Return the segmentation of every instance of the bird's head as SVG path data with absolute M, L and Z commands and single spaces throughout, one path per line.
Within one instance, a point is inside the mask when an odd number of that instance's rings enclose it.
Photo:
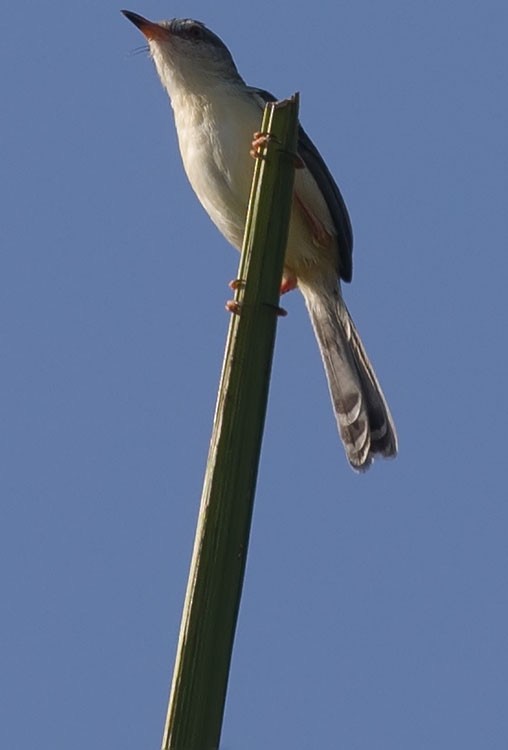
M 225 82 L 242 82 L 230 52 L 220 38 L 211 31 L 201 22 L 190 19 L 174 19 L 166 21 L 152 22 L 133 12 L 123 10 L 123 14 L 140 30 L 148 41 L 150 52 L 162 81 L 172 97 L 181 87 L 188 92 L 198 93 L 210 86 Z

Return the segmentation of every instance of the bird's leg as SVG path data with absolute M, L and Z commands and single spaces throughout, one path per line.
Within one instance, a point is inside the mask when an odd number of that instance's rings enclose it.
M 297 288 L 298 284 L 297 277 L 290 273 L 286 271 L 283 275 L 280 290 L 280 294 L 282 295 L 287 293 Z
M 273 305 L 270 303 L 264 303 L 265 305 L 269 307 L 275 311 L 277 316 L 280 317 L 285 317 L 288 315 L 287 311 L 283 308 L 277 305 Z
M 262 149 L 267 146 L 269 142 L 277 141 L 277 139 L 274 135 L 266 133 L 260 132 L 255 132 L 253 135 L 253 139 L 251 144 L 250 155 L 254 158 L 266 158 L 261 152 Z
M 236 315 L 240 315 L 241 311 L 241 304 L 239 301 L 233 300 L 228 300 L 225 305 L 225 309 L 229 312 Z
M 295 288 L 297 284 L 296 277 L 290 276 L 284 276 L 281 288 L 281 294 Z M 225 307 L 230 313 L 237 315 L 241 315 L 242 302 L 238 300 L 230 300 L 226 302 Z M 231 289 L 236 290 L 243 288 L 246 282 L 242 279 L 233 279 L 228 285 Z M 284 317 L 287 315 L 287 311 L 277 305 L 273 305 L 270 303 L 263 303 L 275 310 L 278 316 Z
M 229 312 L 236 315 L 240 315 L 242 308 L 242 302 L 234 300 L 228 300 L 225 305 L 225 309 Z M 283 308 L 279 306 L 268 303 L 263 303 L 267 306 L 274 310 L 279 317 L 284 317 L 288 315 L 287 311 Z
M 253 135 L 253 139 L 251 145 L 250 155 L 254 158 L 266 158 L 261 152 L 262 148 L 266 147 L 269 142 L 277 142 L 278 140 L 275 135 L 261 132 L 255 132 Z M 294 161 L 294 165 L 296 169 L 304 168 L 305 164 L 302 158 L 296 153 L 288 151 L 284 149 L 278 149 L 281 151 L 289 155 Z
M 240 314 L 241 306 L 241 302 L 237 300 L 230 300 L 226 302 L 225 308 L 231 313 L 238 315 Z M 246 281 L 237 277 L 228 283 L 229 288 L 235 291 L 244 288 Z
M 281 283 L 280 292 L 281 295 L 285 294 L 297 288 L 298 284 L 297 277 L 290 272 L 286 271 L 283 276 Z M 234 279 L 228 283 L 229 288 L 235 291 L 241 289 L 245 287 L 245 280 L 237 278 L 238 279 Z

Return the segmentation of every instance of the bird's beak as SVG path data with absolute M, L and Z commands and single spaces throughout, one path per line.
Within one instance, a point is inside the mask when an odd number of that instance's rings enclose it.
M 140 15 L 130 11 L 123 10 L 121 11 L 126 18 L 132 22 L 143 34 L 148 40 L 160 41 L 166 40 L 170 37 L 170 33 L 168 29 L 156 23 L 146 19 Z

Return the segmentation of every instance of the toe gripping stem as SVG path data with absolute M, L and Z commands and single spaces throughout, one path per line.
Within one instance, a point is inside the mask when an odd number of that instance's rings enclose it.
M 235 315 L 240 315 L 242 308 L 242 302 L 238 300 L 228 300 L 225 306 L 226 310 Z M 227 285 L 232 289 L 236 291 L 244 287 L 246 282 L 242 279 L 234 279 Z M 262 303 L 274 310 L 279 317 L 283 317 L 287 316 L 287 311 L 282 307 L 268 303 Z

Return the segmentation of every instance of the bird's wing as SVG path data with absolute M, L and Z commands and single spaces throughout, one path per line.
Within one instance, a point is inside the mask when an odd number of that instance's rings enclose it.
M 337 238 L 339 257 L 339 273 L 341 278 L 347 282 L 351 281 L 352 275 L 352 262 L 353 240 L 352 229 L 347 209 L 339 189 L 334 179 L 319 152 L 303 128 L 299 124 L 298 141 L 298 153 L 308 169 L 320 190 L 330 213 Z M 257 100 L 262 109 L 267 102 L 277 101 L 276 97 L 266 90 L 249 87 L 250 92 Z

